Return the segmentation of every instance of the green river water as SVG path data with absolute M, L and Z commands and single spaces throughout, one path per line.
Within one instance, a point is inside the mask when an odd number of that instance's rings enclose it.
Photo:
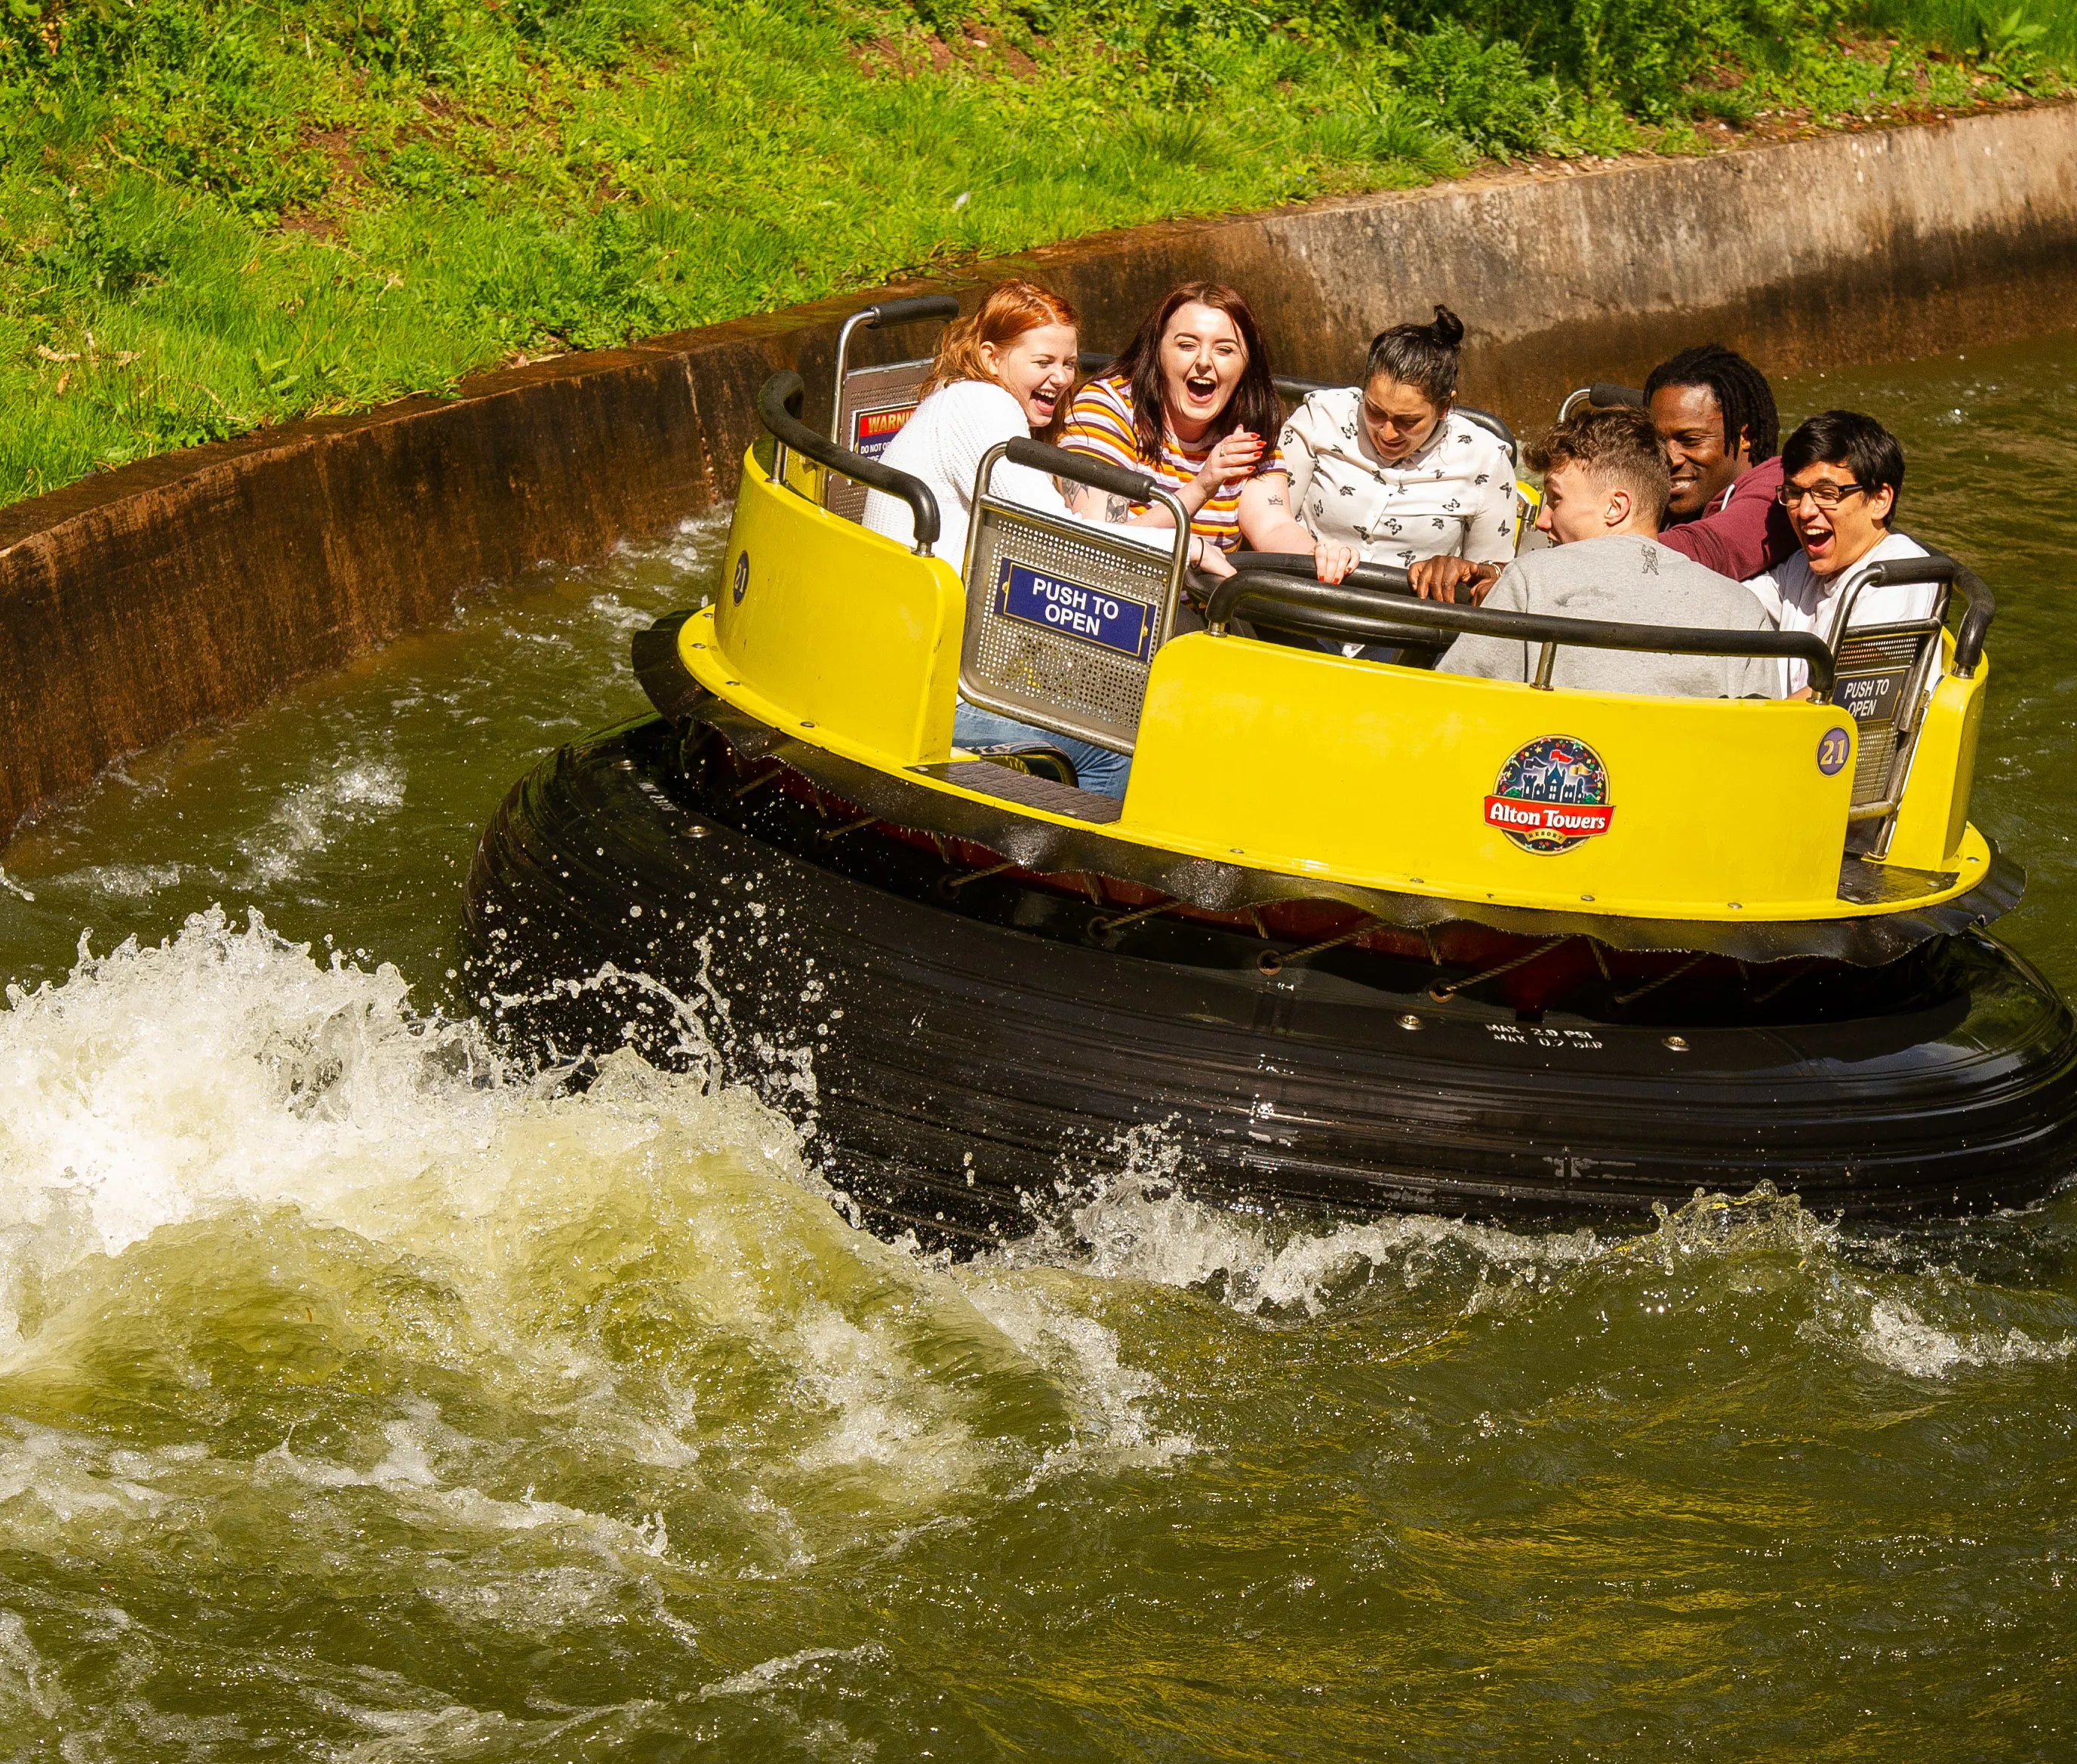
M 552 745 L 639 708 L 626 650 L 633 630 L 703 592 L 723 530 L 708 522 L 640 554 L 464 599 L 451 622 L 289 694 L 248 722 L 139 755 L 0 853 L 0 1758 L 27 1760 L 1868 1758 L 2076 1758 L 2077 1192 L 2023 1215 L 1889 1232 L 1839 1227 L 1781 1200 L 1700 1200 L 1639 1235 L 1528 1233 L 1413 1218 L 1282 1228 L 1168 1195 L 1158 1137 L 1130 1149 L 1095 1201 L 997 1259 L 952 1267 L 847 1229 L 805 1176 L 793 1128 L 747 1098 L 626 1063 L 575 1098 L 500 1068 L 447 991 L 461 877 L 477 832 L 512 779 Z M 1845 402 L 1890 419 L 1910 451 L 1904 523 L 1974 563 L 2000 595 L 1975 819 L 2031 871 L 2031 896 L 2003 934 L 2077 993 L 2077 634 L 2068 630 L 2077 339 L 1793 382 L 1789 408 Z

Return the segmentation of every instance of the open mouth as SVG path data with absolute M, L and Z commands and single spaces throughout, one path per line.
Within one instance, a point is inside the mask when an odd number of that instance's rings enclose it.
M 1193 402 L 1205 403 L 1211 401 L 1217 396 L 1217 383 L 1215 376 L 1194 373 L 1186 376 L 1184 382 L 1186 394 Z

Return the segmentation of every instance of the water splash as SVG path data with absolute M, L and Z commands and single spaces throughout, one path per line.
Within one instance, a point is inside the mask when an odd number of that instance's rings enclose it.
M 1078 1433 L 1141 1441 L 1134 1404 L 1146 1391 L 1101 1328 L 1034 1294 L 971 1292 L 943 1269 L 848 1228 L 801 1159 L 799 1133 L 786 1118 L 702 1069 L 668 1074 L 617 1051 L 581 1096 L 502 1063 L 474 1023 L 414 1014 L 397 970 L 318 960 L 252 916 L 242 928 L 212 909 L 163 943 L 81 955 L 64 983 L 10 991 L 0 1022 L 0 1375 L 36 1369 L 79 1345 L 85 1307 L 150 1279 L 181 1284 L 199 1253 L 264 1288 L 316 1354 L 341 1330 L 431 1333 L 443 1358 L 586 1420 L 621 1454 L 682 1468 L 707 1448 L 689 1393 L 663 1363 L 741 1356 L 753 1381 L 780 1367 L 792 1385 L 766 1466 L 794 1478 L 843 1474 L 880 1499 L 909 1502 L 1011 1475 Z M 266 1463 L 317 1486 L 448 1487 L 435 1414 L 401 1397 L 354 1431 L 358 1459 L 270 1441 Z M 626 1307 L 622 1329 L 642 1351 L 600 1338 L 599 1305 Z M 390 1287 L 364 1321 L 360 1302 L 371 1283 Z M 947 1382 L 939 1374 L 954 1359 L 983 1375 Z

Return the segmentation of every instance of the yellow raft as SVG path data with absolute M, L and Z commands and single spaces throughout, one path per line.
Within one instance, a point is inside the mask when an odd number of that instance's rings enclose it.
M 1870 567 L 1863 579 L 1938 580 L 1943 617 L 1817 638 L 1599 625 L 1416 601 L 1388 570 L 1324 588 L 1294 559 L 1249 559 L 1228 582 L 1192 584 L 1180 557 L 992 496 L 998 457 L 1152 500 L 1151 482 L 1026 442 L 995 450 L 977 485 L 966 556 L 933 555 L 938 514 L 926 488 L 854 448 L 840 397 L 836 441 L 801 422 L 801 383 L 784 373 L 765 386 L 714 599 L 637 639 L 636 664 L 658 714 L 563 751 L 514 789 L 478 851 L 468 904 L 477 986 L 517 1041 L 580 1063 L 623 1042 L 743 1080 L 813 1121 L 825 1175 L 860 1217 L 962 1246 L 1001 1237 L 1158 1140 L 1176 1178 L 1249 1203 L 1578 1214 L 1771 1180 L 1818 1205 L 1886 1214 L 2037 1197 L 2068 1172 L 2077 1108 L 2077 1032 L 2048 985 L 1983 931 L 2024 884 L 1967 817 L 1988 669 L 1989 590 L 1950 558 Z M 1529 643 L 1544 680 L 1565 645 L 1775 655 L 1809 665 L 1815 701 L 1704 701 L 1580 692 L 1447 676 L 1416 664 L 1466 630 Z M 959 697 L 1132 759 L 1122 801 L 1080 788 L 1054 755 L 962 753 L 952 743 Z M 912 549 L 857 525 L 860 483 L 907 500 L 920 542 Z M 1402 662 L 1347 658 L 1345 642 L 1391 646 Z

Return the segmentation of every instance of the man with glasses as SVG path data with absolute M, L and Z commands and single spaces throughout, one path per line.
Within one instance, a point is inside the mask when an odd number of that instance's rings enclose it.
M 1923 547 L 1891 527 L 1904 476 L 1904 457 L 1897 439 L 1874 418 L 1858 413 L 1834 410 L 1809 418 L 1793 433 L 1781 451 L 1784 482 L 1778 497 L 1801 549 L 1777 569 L 1746 581 L 1783 631 L 1809 631 L 1829 642 L 1838 614 L 1841 590 L 1860 564 L 1925 556 Z M 1856 628 L 1929 617 L 1938 591 L 1935 585 L 1885 585 L 1864 589 L 1854 601 L 1849 624 Z M 1784 663 L 1786 695 L 1808 697 L 1808 668 L 1799 660 Z

